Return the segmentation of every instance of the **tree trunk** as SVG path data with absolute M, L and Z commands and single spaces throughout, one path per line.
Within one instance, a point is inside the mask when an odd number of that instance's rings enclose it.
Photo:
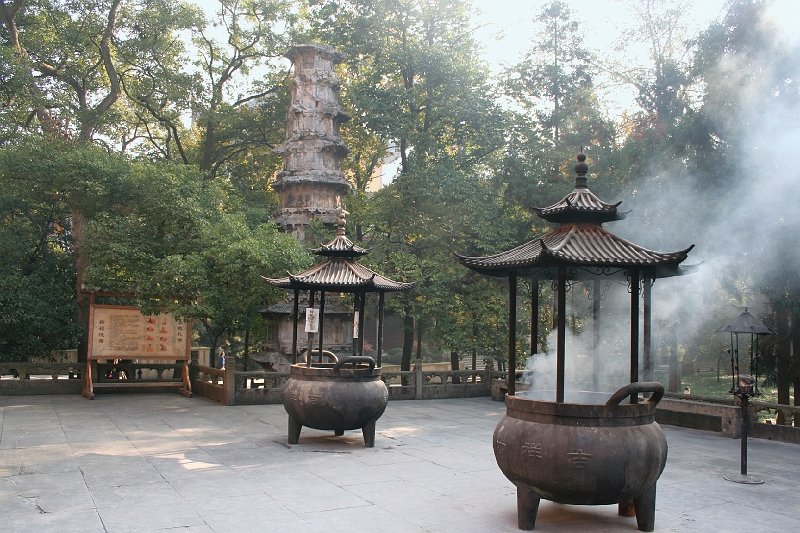
M 792 329 L 792 339 L 790 344 L 791 366 L 793 393 L 793 402 L 794 406 L 800 406 L 800 354 L 798 354 L 798 346 L 800 346 L 800 328 L 794 327 Z M 796 427 L 800 427 L 800 414 L 795 414 L 793 424 Z
M 216 125 L 213 121 L 209 120 L 206 125 L 206 129 L 204 141 L 203 155 L 199 170 L 206 171 L 210 171 L 212 167 L 213 145 L 214 138 L 216 127 Z
M 410 316 L 408 308 L 406 310 L 406 314 L 403 318 L 403 326 L 404 330 L 402 355 L 401 362 L 401 371 L 409 371 L 411 366 L 411 361 L 414 339 L 414 320 L 412 316 Z M 403 385 L 407 385 L 406 380 L 405 379 Z
M 777 337 L 776 354 L 777 386 L 777 404 L 789 405 L 791 358 L 791 337 L 789 331 L 789 322 L 785 312 L 780 309 L 777 313 L 777 329 L 776 333 Z M 776 423 L 780 425 L 786 424 L 785 418 L 781 412 L 778 412 Z
M 450 354 L 451 366 L 451 370 L 456 371 L 460 370 L 459 365 L 459 353 L 456 351 L 451 351 Z M 452 384 L 460 384 L 460 379 L 458 375 L 453 375 L 452 380 Z
M 203 319 L 202 322 L 208 334 L 211 341 L 211 344 L 209 356 L 209 365 L 212 369 L 216 367 L 216 358 L 217 352 L 216 348 L 220 345 L 219 341 L 227 329 L 227 327 L 222 328 L 219 332 L 215 331 L 210 323 L 207 319 Z
M 92 140 L 100 118 L 116 103 L 121 93 L 121 83 L 114 62 L 114 53 L 111 48 L 112 38 L 115 30 L 118 11 L 122 0 L 113 0 L 107 19 L 106 27 L 100 43 L 100 50 L 104 68 L 109 82 L 109 89 L 104 98 L 87 114 L 89 118 L 85 119 L 81 125 L 78 138 L 79 141 L 87 142 Z
M 245 342 L 243 359 L 244 371 L 247 372 L 248 368 L 250 348 L 250 329 L 248 328 L 245 335 Z M 322 328 L 320 328 L 320 337 L 322 337 Z
M 477 350 L 473 348 L 472 353 L 472 370 L 474 371 L 476 370 L 477 358 Z M 472 376 L 472 382 L 475 383 L 477 382 L 477 373 L 473 373 Z
M 88 222 L 77 205 L 71 204 L 71 233 L 73 244 L 73 257 L 76 274 L 76 296 L 78 307 L 78 324 L 82 331 L 81 337 L 78 348 L 78 362 L 86 362 L 87 358 L 90 305 L 91 295 L 84 291 L 83 282 L 86 269 L 89 263 L 84 251 L 85 238 Z
M 794 397 L 793 402 L 794 406 L 800 406 L 800 378 L 795 377 L 793 385 L 793 395 Z M 794 427 L 800 427 L 800 414 L 795 414 L 794 419 Z
M 680 375 L 678 355 L 677 328 L 677 321 L 674 321 L 669 336 L 670 334 L 669 351 L 670 355 L 669 362 L 669 381 L 668 392 L 677 393 L 680 386 Z

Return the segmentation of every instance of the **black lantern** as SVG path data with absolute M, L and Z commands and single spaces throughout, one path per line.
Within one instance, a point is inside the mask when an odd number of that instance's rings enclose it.
M 731 323 L 717 330 L 717 332 L 726 332 L 730 334 L 730 339 L 731 377 L 732 381 L 729 393 L 736 397 L 740 406 L 742 421 L 741 434 L 740 477 L 723 477 L 729 481 L 748 484 L 763 484 L 762 480 L 752 478 L 747 473 L 747 458 L 748 410 L 749 398 L 762 395 L 758 389 L 760 348 L 760 336 L 775 334 L 749 313 L 746 307 L 743 312 Z M 747 358 L 740 358 L 739 334 L 750 334 L 750 340 L 748 373 L 742 373 L 742 364 L 748 363 Z

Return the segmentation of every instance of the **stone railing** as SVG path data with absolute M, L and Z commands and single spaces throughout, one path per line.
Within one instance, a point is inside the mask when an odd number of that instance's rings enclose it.
M 237 372 L 235 375 L 235 400 L 237 405 L 270 404 L 277 404 L 283 402 L 283 387 L 291 374 L 286 372 L 249 371 L 251 372 Z
M 769 422 L 751 422 L 749 434 L 754 437 L 775 440 L 800 444 L 800 406 L 794 406 L 751 401 L 749 405 L 750 421 L 759 421 L 759 414 L 768 413 Z M 774 415 L 774 424 L 772 421 Z
M 217 369 L 204 365 L 192 364 L 190 367 L 190 376 L 193 393 L 222 403 L 225 405 L 235 405 L 235 388 L 232 386 L 235 382 L 235 372 L 232 365 L 225 369 Z
M 80 394 L 82 383 L 81 378 L 86 364 L 49 362 L 21 363 L 0 363 L 0 395 L 47 395 Z
M 491 370 L 423 371 L 417 366 L 414 370 L 408 371 L 387 372 L 383 373 L 383 378 L 389 389 L 389 398 L 397 400 L 402 399 L 435 399 L 491 396 L 491 380 L 497 373 Z
M 401 400 L 459 398 L 489 396 L 491 379 L 499 374 L 490 370 L 430 371 L 422 371 L 418 367 L 410 371 L 386 371 L 382 373 L 382 379 L 387 384 L 390 400 Z M 282 389 L 290 373 L 255 371 L 253 372 L 236 372 L 233 381 L 235 385 L 235 404 L 244 405 L 282 403 Z M 196 393 L 207 396 L 198 389 L 193 389 Z

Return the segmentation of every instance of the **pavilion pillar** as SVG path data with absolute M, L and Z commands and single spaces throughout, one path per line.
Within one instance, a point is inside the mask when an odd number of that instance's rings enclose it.
M 508 350 L 507 387 L 507 394 L 512 396 L 515 395 L 516 366 L 516 348 L 515 344 L 516 340 L 516 304 L 517 282 L 517 275 L 516 271 L 509 271 L 508 275 L 509 289 L 509 327 Z
M 639 309 L 640 287 L 640 274 L 638 269 L 632 269 L 630 273 L 631 293 L 631 314 L 630 318 L 631 324 L 630 357 L 630 383 L 639 382 Z M 638 403 L 638 394 L 632 394 L 629 402 L 633 404 Z
M 314 338 L 314 334 L 309 332 L 307 335 L 307 360 L 306 364 L 307 368 L 311 368 L 312 364 L 313 344 Z M 308 308 L 314 308 L 315 302 L 315 291 L 310 289 L 309 294 L 309 303 Z
M 364 312 L 365 308 L 366 292 L 361 293 L 359 311 L 359 320 L 358 324 L 359 334 L 359 340 L 358 345 L 359 351 L 358 355 L 363 356 L 364 330 L 365 319 Z
M 531 281 L 531 325 L 530 329 L 531 343 L 531 355 L 538 353 L 538 334 L 539 312 L 539 290 L 538 279 L 532 276 Z
M 384 310 L 384 292 L 379 292 L 378 317 L 378 327 L 376 343 L 377 345 L 377 353 L 376 364 L 379 369 L 382 365 L 382 356 L 383 334 Z
M 319 344 L 318 342 L 320 362 L 322 362 L 323 358 L 322 354 L 323 350 L 324 336 L 324 318 L 326 294 L 325 291 L 321 291 L 320 294 L 319 321 L 318 333 L 319 335 Z
M 358 326 L 359 320 L 358 322 L 359 300 L 360 295 L 357 291 L 354 294 L 354 308 L 353 306 L 354 314 L 353 330 L 352 349 L 354 356 L 358 355 L 358 337 L 360 333 Z
M 292 345 L 292 364 L 296 364 L 298 355 L 297 351 L 298 345 L 298 335 L 297 331 L 299 308 L 299 289 L 294 289 L 293 312 L 293 322 Z
M 560 403 L 564 403 L 565 393 L 565 337 L 566 315 L 565 311 L 566 305 L 566 267 L 560 266 L 558 270 L 557 295 L 557 357 L 556 380 L 556 401 Z
M 601 358 L 599 351 L 600 326 L 599 322 L 600 308 L 600 299 L 601 281 L 596 279 L 591 281 L 593 285 L 591 293 L 593 297 L 592 302 L 592 352 L 593 380 L 593 391 L 599 391 L 602 371 Z
M 652 350 L 652 277 L 651 273 L 646 273 L 643 278 L 643 305 L 642 344 L 642 359 L 643 381 L 649 382 L 653 381 Z

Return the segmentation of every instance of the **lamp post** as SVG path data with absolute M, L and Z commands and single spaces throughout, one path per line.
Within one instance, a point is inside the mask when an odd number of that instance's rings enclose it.
M 758 389 L 760 348 L 759 344 L 760 336 L 775 334 L 749 313 L 746 307 L 743 312 L 729 324 L 718 329 L 717 332 L 729 333 L 731 346 L 728 351 L 731 359 L 731 388 L 728 392 L 736 397 L 740 406 L 742 423 L 741 429 L 740 468 L 740 476 L 724 476 L 724 480 L 745 484 L 763 484 L 764 481 L 748 475 L 747 470 L 747 438 L 749 422 L 749 398 L 762 396 Z M 742 373 L 741 366 L 747 360 L 740 360 L 739 339 L 739 334 L 750 334 L 750 342 L 748 374 Z

